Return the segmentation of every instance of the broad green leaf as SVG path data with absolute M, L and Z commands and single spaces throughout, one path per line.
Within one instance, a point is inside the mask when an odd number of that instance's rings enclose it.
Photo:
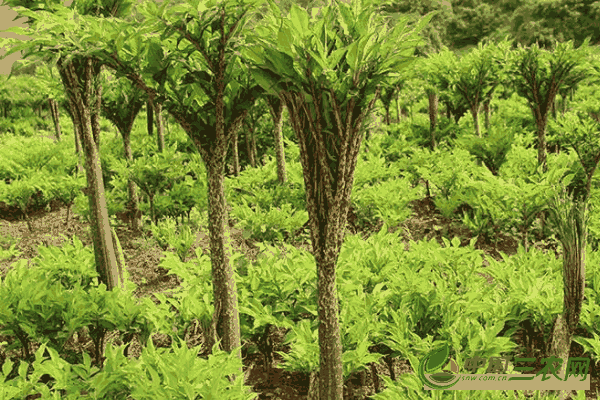
M 347 5 L 343 4 L 340 4 L 339 8 L 341 17 L 338 21 L 342 28 L 345 35 L 350 35 L 350 29 L 354 24 L 352 13 L 350 9 Z
M 328 46 L 330 42 L 329 37 L 327 33 L 327 29 L 325 29 L 325 22 L 327 22 L 323 19 L 319 19 L 316 23 L 313 30 L 316 34 L 313 38 L 317 39 L 317 43 L 320 48 L 325 48 L 326 44 Z M 323 38 L 323 40 L 320 39 Z
M 244 57 L 246 59 L 257 65 L 261 65 L 265 62 L 265 58 L 261 47 L 259 46 L 252 46 L 241 50 L 242 54 Z
M 394 26 L 390 35 L 390 37 L 400 37 L 405 30 L 409 21 L 409 17 L 407 16 L 402 16 L 401 18 L 396 21 Z
M 293 56 L 293 52 L 292 48 L 293 38 L 290 29 L 286 27 L 282 27 L 282 28 L 278 33 L 278 39 L 279 49 L 283 51 L 290 56 Z
M 269 7 L 271 11 L 271 15 L 273 15 L 277 20 L 281 20 L 282 19 L 281 10 L 277 4 L 272 0 L 267 0 L 269 4 Z
M 318 54 L 317 54 L 312 50 L 307 48 L 306 51 L 311 55 L 312 59 L 318 63 L 321 69 L 320 71 L 314 71 L 315 75 L 319 75 L 320 74 L 325 70 L 327 69 L 327 64 L 325 60 Z
M 164 69 L 163 60 L 164 62 L 165 57 L 162 45 L 154 41 L 152 41 L 148 46 L 147 54 L 147 58 L 149 66 L 148 71 L 153 74 L 154 74 Z
M 314 19 L 316 18 L 320 9 L 315 7 L 314 7 L 312 8 L 311 9 L 311 18 Z
M 368 48 L 368 52 L 365 54 L 365 58 L 372 59 L 370 60 L 377 59 L 380 54 L 380 51 L 381 43 L 375 43 Z
M 424 27 L 428 24 L 433 17 L 439 13 L 439 9 L 431 12 L 423 17 L 417 24 L 414 28 L 414 32 L 416 33 L 420 33 Z
M 271 94 L 276 94 L 279 90 L 277 83 L 278 83 L 276 76 L 269 71 L 264 69 L 258 69 L 252 68 L 250 71 L 253 77 L 261 87 Z
M 275 50 L 271 48 L 264 48 L 267 57 L 267 61 L 271 64 L 272 68 L 271 69 L 279 74 L 290 75 L 293 71 L 294 59 L 290 56 L 285 53 Z
M 348 52 L 346 56 L 348 64 L 349 64 L 352 69 L 352 70 L 356 70 L 356 68 L 358 57 L 358 47 L 359 43 L 355 41 L 348 47 Z
M 293 4 L 290 12 L 289 17 L 294 28 L 296 30 L 300 37 L 305 37 L 309 33 L 308 20 L 308 15 L 306 11 L 295 4 Z
M 362 60 L 368 60 L 367 55 L 371 52 L 371 48 L 373 45 L 374 32 L 373 34 L 369 34 L 368 36 L 361 37 L 361 43 L 359 46 L 359 52 L 360 58 L 359 63 L 360 61 L 362 65 Z
M 335 69 L 335 68 L 341 59 L 344 55 L 344 54 L 347 50 L 347 48 L 341 48 L 339 49 L 334 51 L 328 58 L 328 65 L 329 69 Z

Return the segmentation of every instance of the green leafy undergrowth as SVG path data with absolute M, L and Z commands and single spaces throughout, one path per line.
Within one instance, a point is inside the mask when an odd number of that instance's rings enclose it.
M 272 160 L 265 165 L 242 171 L 238 177 L 226 179 L 226 197 L 232 208 L 230 216 L 236 220 L 238 228 L 244 231 L 244 237 L 260 241 L 281 241 L 290 237 L 307 222 L 308 218 L 305 205 L 305 195 L 300 163 L 296 162 L 291 162 L 286 165 L 288 181 L 282 184 L 277 181 L 276 163 Z
M 600 248 L 600 191 L 596 190 L 592 190 L 588 202 L 589 206 L 589 212 L 590 216 L 588 224 L 588 243 L 591 244 L 594 251 L 598 251 Z
M 488 260 L 490 264 L 486 271 L 494 278 L 494 282 L 501 288 L 505 298 L 510 299 L 510 315 L 511 325 L 517 324 L 522 321 L 529 320 L 536 334 L 540 333 L 542 339 L 547 342 L 554 318 L 562 309 L 562 291 L 557 289 L 563 287 L 562 274 L 562 260 L 556 258 L 553 252 L 545 253 L 532 247 L 527 253 L 520 245 L 516 254 L 510 257 L 502 253 L 503 262 L 499 262 L 493 259 Z
M 130 329 L 139 329 L 134 326 L 137 322 L 129 319 L 135 309 L 135 305 L 117 304 L 113 303 L 133 301 L 131 297 L 113 298 L 117 292 L 106 293 L 104 285 L 98 285 L 93 255 L 90 249 L 83 246 L 75 236 L 72 243 L 65 244 L 62 248 L 38 246 L 39 255 L 31 261 L 19 260 L 8 273 L 0 285 L 1 299 L 0 326 L 3 332 L 18 338 L 12 343 L 13 348 L 22 347 L 27 355 L 30 342 L 46 338 L 57 351 L 62 351 L 65 343 L 74 333 L 86 327 L 91 332 L 97 332 L 97 325 L 119 327 L 126 331 Z M 125 270 L 126 288 L 129 294 L 137 287 L 128 280 L 128 274 Z M 128 311 L 124 315 L 118 313 L 122 306 Z M 107 316 L 104 306 L 111 310 Z M 101 305 L 103 311 L 97 309 Z M 98 320 L 99 315 L 103 316 Z
M 42 344 L 35 354 L 35 360 L 32 364 L 33 371 L 28 373 L 27 365 L 23 360 L 17 368 L 10 359 L 4 364 L 0 377 L 0 392 L 5 400 L 20 399 L 32 394 L 41 394 L 42 398 L 83 399 L 98 399 L 107 398 L 124 400 L 130 398 L 141 400 L 190 398 L 207 398 L 239 400 L 255 399 L 258 395 L 251 392 L 251 388 L 244 385 L 244 375 L 239 373 L 242 367 L 241 361 L 236 356 L 236 352 L 226 353 L 215 346 L 211 355 L 206 358 L 198 358 L 199 346 L 191 349 L 183 342 L 174 342 L 169 349 L 156 349 L 150 339 L 138 359 L 129 359 L 123 355 L 125 346 L 108 345 L 102 368 L 93 365 L 90 357 L 85 354 L 81 363 L 72 364 L 62 359 L 55 350 Z M 41 375 L 49 376 L 53 385 L 46 385 L 40 382 Z M 5 380 L 14 368 L 19 374 L 11 380 Z
M 408 158 L 413 153 L 414 147 L 407 139 L 400 125 L 396 124 L 392 124 L 385 127 L 385 131 L 381 133 L 374 133 L 361 147 L 361 154 L 364 156 L 369 153 L 373 153 L 376 157 L 382 157 L 387 163 L 394 163 L 402 159 Z
M 61 156 L 53 151 L 53 145 L 52 140 L 36 138 L 26 138 L 8 135 L 0 145 L 0 179 L 17 179 L 27 177 L 31 172 L 40 170 L 48 165 L 54 158 Z
M 161 153 L 150 156 L 146 156 L 136 159 L 131 163 L 115 165 L 115 169 L 126 179 L 132 179 L 141 190 L 148 197 L 150 204 L 150 212 L 151 218 L 155 223 L 158 218 L 155 208 L 154 201 L 158 195 L 172 188 L 173 182 L 184 175 L 184 170 L 183 163 L 184 159 L 183 154 L 176 152 L 176 143 L 168 147 Z
M 462 221 L 472 232 L 476 236 L 482 235 L 489 241 L 495 241 L 500 233 L 519 235 L 524 242 L 535 229 L 534 223 L 540 212 L 547 208 L 553 186 L 561 182 L 565 185 L 569 184 L 571 177 L 569 164 L 575 161 L 572 156 L 564 156 L 559 158 L 551 157 L 550 161 L 557 161 L 550 164 L 547 172 L 542 172 L 541 168 L 536 168 L 531 172 L 532 165 L 526 161 L 535 154 L 524 152 L 523 147 L 513 147 L 514 152 L 509 158 L 508 164 L 501 172 L 500 176 L 489 174 L 482 174 L 479 179 L 465 182 L 457 201 L 470 206 L 471 212 L 463 212 Z M 515 162 L 516 160 L 523 161 L 522 165 Z M 519 175 L 528 171 L 529 175 Z
M 397 178 L 400 174 L 400 169 L 396 164 L 387 162 L 385 158 L 373 152 L 365 153 L 365 158 L 358 158 L 354 176 L 353 194 L 362 188 L 366 185 L 374 185 L 388 180 Z
M 51 190 L 53 197 L 61 201 L 62 204 L 67 207 L 67 214 L 65 223 L 67 224 L 71 208 L 81 191 L 86 185 L 85 175 L 81 174 L 80 175 L 72 176 L 68 175 L 55 177 L 52 183 Z
M 118 213 L 124 211 L 126 206 L 123 197 L 123 192 L 114 189 L 104 192 L 108 214 L 110 217 L 114 216 Z M 91 217 L 89 203 L 89 197 L 80 191 L 74 199 L 73 204 L 74 205 L 73 210 L 74 214 L 79 215 L 84 221 L 91 222 Z
M 40 246 L 37 248 L 38 254 L 32 261 L 38 271 L 47 274 L 46 281 L 50 284 L 58 282 L 67 289 L 72 289 L 77 282 L 81 284 L 83 288 L 87 288 L 98 283 L 97 278 L 98 274 L 95 270 L 95 261 L 93 253 L 89 247 L 85 247 L 79 239 L 74 235 L 70 241 L 66 236 L 62 235 L 65 240 L 65 244 L 61 247 L 51 246 Z
M 361 332 L 370 332 L 372 344 L 385 344 L 396 354 L 407 357 L 410 352 L 422 352 L 420 341 L 432 337 L 447 340 L 466 356 L 505 353 L 515 348 L 510 340 L 511 334 L 522 321 L 529 319 L 539 332 L 548 332 L 555 315 L 560 311 L 561 295 L 554 289 L 561 286 L 560 271 L 561 262 L 552 255 L 538 252 L 520 253 L 514 257 L 505 256 L 504 263 L 490 261 L 490 267 L 482 268 L 481 251 L 473 249 L 474 241 L 468 246 L 460 246 L 460 241 L 456 238 L 442 247 L 436 241 L 410 243 L 410 250 L 405 252 L 403 243 L 392 235 L 383 233 L 385 229 L 365 242 L 353 235 L 347 238 L 338 261 L 338 275 L 342 305 L 350 299 L 363 297 L 356 285 L 363 287 L 365 293 L 378 293 L 361 307 L 358 300 L 353 301 L 353 311 L 361 318 L 352 318 L 352 325 L 367 319 L 375 329 L 361 327 Z M 597 299 L 590 294 L 588 304 L 584 304 L 586 326 L 592 331 Z M 491 284 L 476 272 L 491 274 L 496 280 Z M 347 288 L 352 288 L 352 295 L 346 293 Z M 372 308 L 382 300 L 384 305 Z M 587 278 L 596 281 L 595 274 Z M 504 337 L 497 336 L 504 329 Z M 403 310 L 399 314 L 393 310 Z
M 155 224 L 150 222 L 149 230 L 152 232 L 152 236 L 157 242 L 163 251 L 169 249 L 173 249 L 182 261 L 184 261 L 191 248 L 196 241 L 196 234 L 192 232 L 191 228 L 187 225 L 178 225 L 175 219 L 168 217 Z
M 20 243 L 20 239 L 14 237 L 9 233 L 4 231 L 2 227 L 2 223 L 0 220 L 0 232 L 4 233 L 0 237 L 0 261 L 9 259 L 13 257 L 17 257 L 22 253 L 15 247 Z M 0 182 L 1 187 L 2 182 Z
M 210 326 L 214 309 L 211 271 L 212 269 L 209 257 L 202 254 L 202 248 L 195 249 L 196 257 L 188 262 L 183 262 L 179 257 L 168 251 L 163 252 L 165 257 L 161 259 L 160 266 L 168 271 L 169 275 L 177 276 L 181 282 L 181 286 L 174 291 L 170 297 L 158 293 L 154 295 L 161 301 L 160 307 L 165 314 L 170 312 L 169 323 L 159 320 L 160 315 L 156 314 L 152 317 L 155 324 L 162 324 L 165 332 L 173 326 L 176 326 L 176 333 L 179 338 L 184 338 L 186 333 L 193 325 L 194 321 L 198 321 L 206 334 Z M 240 256 L 236 252 L 231 260 L 235 260 Z M 174 332 L 167 333 L 172 336 Z
M 357 235 L 347 237 L 340 253 L 337 266 L 344 376 L 348 377 L 384 356 L 421 357 L 442 341 L 451 344 L 457 360 L 477 356 L 499 356 L 514 350 L 511 335 L 522 321 L 531 320 L 533 326 L 542 326 L 547 333 L 553 316 L 560 312 L 561 263 L 552 256 L 535 251 L 519 253 L 500 262 L 491 260 L 487 269 L 482 266 L 482 252 L 474 248 L 474 241 L 463 247 L 459 239 L 415 242 L 403 243 L 398 232 L 389 233 L 385 224 L 380 232 L 364 241 Z M 211 265 L 209 257 L 196 248 L 196 257 L 188 262 L 167 250 L 160 266 L 179 277 L 182 286 L 171 294 L 157 294 L 158 306 L 149 297 L 138 303 L 129 292 L 106 292 L 104 285 L 95 286 L 91 265 L 91 252 L 75 242 L 63 250 L 41 250 L 34 268 L 27 268 L 24 259 L 17 264 L 0 286 L 0 323 L 2 334 L 15 338 L 11 348 L 27 347 L 31 342 L 45 343 L 71 365 L 62 364 L 65 370 L 82 363 L 90 364 L 85 355 L 64 354 L 64 344 L 74 332 L 87 331 L 99 350 L 104 333 L 116 329 L 126 344 L 136 335 L 151 354 L 151 332 L 159 332 L 184 340 L 196 320 L 207 333 L 213 312 Z M 270 325 L 287 329 L 286 342 L 291 349 L 283 357 L 283 369 L 312 372 L 318 367 L 317 300 L 315 259 L 311 254 L 288 245 L 276 246 L 261 245 L 256 262 L 234 252 L 231 261 L 236 270 L 242 338 L 247 341 L 264 335 Z M 184 372 L 163 366 L 155 358 L 141 359 L 151 367 L 130 370 L 126 346 L 107 350 L 102 377 L 90 383 L 87 376 L 68 386 L 75 387 L 73 394 L 105 390 L 102 395 L 118 398 L 138 393 L 141 398 L 151 398 L 153 391 L 166 398 L 176 397 L 179 385 L 188 386 L 189 374 L 178 380 L 173 378 L 199 367 L 190 364 Z M 582 315 L 582 325 L 588 329 L 596 324 L 598 277 L 597 271 L 590 273 Z M 590 334 L 583 342 L 592 353 L 597 352 L 596 338 Z M 17 370 L 11 371 L 10 386 L 21 390 Z M 172 355 L 188 360 L 182 346 Z M 222 371 L 217 375 L 204 378 L 219 381 L 219 377 L 234 374 Z M 484 271 L 495 279 L 490 285 L 481 275 Z M 95 349 L 92 359 L 96 361 L 101 355 Z M 51 390 L 59 390 L 57 377 Z M 595 263 L 597 254 L 588 258 Z M 175 363 L 168 356 L 164 362 Z M 51 267 L 60 278 L 53 277 Z
M 506 127 L 500 128 L 494 126 L 488 134 L 484 137 L 478 137 L 471 135 L 465 135 L 457 139 L 457 143 L 470 152 L 474 157 L 482 162 L 489 169 L 492 174 L 497 175 L 501 167 L 506 160 L 507 153 L 510 151 L 513 141 L 514 133 Z
M 251 238 L 257 241 L 270 241 L 268 242 L 283 241 L 285 237 L 289 237 L 304 225 L 308 220 L 308 214 L 306 211 L 293 209 L 291 204 L 282 204 L 280 207 L 270 206 L 268 210 L 261 208 L 259 205 L 251 206 L 243 199 L 242 203 L 233 206 L 231 214 L 238 222 L 237 227 L 243 230 L 245 239 Z
M 242 330 L 243 336 L 251 337 L 262 330 L 268 324 L 285 328 L 289 328 L 293 323 L 307 316 L 316 317 L 317 313 L 316 302 L 316 271 L 314 257 L 308 252 L 283 243 L 280 247 L 259 243 L 259 254 L 255 262 L 240 269 L 241 278 L 239 286 L 240 298 L 240 312 L 241 318 L 244 322 Z
M 306 204 L 303 178 L 301 165 L 298 161 L 290 160 L 286 165 L 287 181 L 283 184 L 279 183 L 277 175 L 277 166 L 275 161 L 272 160 L 265 165 L 262 165 L 256 168 L 249 168 L 241 172 L 239 176 L 230 178 L 226 178 L 226 197 L 229 203 L 233 205 L 237 204 L 244 200 L 250 205 L 254 206 L 258 206 L 264 209 L 269 209 L 269 207 L 280 207 L 286 204 L 290 204 L 294 209 L 301 210 L 306 210 Z
M 126 292 L 117 289 L 108 293 L 104 285 L 97 285 L 91 251 L 74 238 L 73 243 L 62 248 L 51 247 L 38 249 L 40 255 L 29 268 L 26 260 L 21 260 L 13 266 L 0 286 L 0 325 L 2 334 L 19 340 L 9 340 L 7 350 L 23 348 L 26 361 L 31 361 L 29 348 L 33 342 L 42 343 L 42 347 L 36 352 L 33 372 L 27 370 L 25 361 L 18 368 L 9 362 L 4 362 L 0 391 L 16 399 L 36 392 L 47 396 L 58 395 L 60 389 L 63 398 L 126 398 L 129 394 L 134 398 L 177 398 L 185 394 L 196 393 L 191 397 L 211 395 L 217 398 L 253 398 L 239 379 L 233 383 L 226 378 L 242 367 L 228 355 L 220 354 L 217 348 L 207 360 L 199 359 L 196 352 L 184 346 L 174 346 L 171 353 L 167 354 L 168 350 L 154 350 L 152 342 L 148 342 L 151 332 L 173 333 L 172 311 L 157 306 L 149 299 L 140 302 L 131 295 L 136 286 L 128 283 Z M 91 336 L 95 346 L 91 358 L 87 353 L 75 354 L 65 349 L 65 345 L 74 333 Z M 118 348 L 108 347 L 102 370 L 97 370 L 98 362 L 102 356 L 101 344 L 106 333 L 116 329 L 125 344 Z M 144 347 L 140 359 L 131 361 L 126 357 L 129 344 L 135 335 Z M 190 291 L 189 296 L 175 303 L 180 310 L 189 310 L 185 302 L 190 299 L 198 299 L 197 292 Z M 53 379 L 47 387 L 37 383 L 41 374 L 49 374 Z M 206 289 L 207 294 L 211 292 L 210 287 L 203 287 L 192 281 L 194 288 Z M 210 263 L 205 256 L 204 263 L 210 272 Z M 208 305 L 210 299 L 199 297 Z M 182 369 L 182 362 L 191 364 Z M 186 276 L 183 270 L 178 270 L 181 275 Z M 192 318 L 184 313 L 181 317 Z M 211 281 L 205 276 L 203 282 Z M 53 361 L 47 360 L 48 353 Z
M 445 149 L 440 146 L 434 152 L 422 151 L 414 154 L 412 161 L 415 174 L 420 178 L 429 182 L 431 187 L 432 195 L 435 195 L 434 199 L 434 203 L 444 217 L 448 218 L 452 218 L 456 210 L 464 201 L 464 187 L 474 179 L 480 179 L 481 176 L 490 172 L 486 169 L 475 165 L 471 155 L 465 150 L 458 148 L 450 150 Z
M 52 189 L 52 179 L 48 177 L 49 172 L 45 170 L 41 171 L 37 171 L 28 176 L 12 181 L 9 185 L 3 184 L 0 190 L 0 200 L 10 206 L 16 206 L 23 213 L 23 217 L 27 222 L 30 231 L 34 231 L 29 216 L 29 214 L 34 208 L 48 203 Z
M 361 188 L 356 188 L 352 197 L 352 202 L 357 215 L 359 224 L 364 226 L 365 222 L 375 226 L 379 219 L 390 226 L 396 226 L 408 218 L 413 211 L 407 205 L 412 201 L 422 197 L 422 188 L 412 188 L 410 182 L 406 179 L 393 179 L 376 184 L 372 186 L 366 184 Z

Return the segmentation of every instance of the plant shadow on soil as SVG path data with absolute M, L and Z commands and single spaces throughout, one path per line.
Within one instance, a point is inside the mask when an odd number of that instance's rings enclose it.
M 60 233 L 70 238 L 75 234 L 85 246 L 91 246 L 89 226 L 71 213 L 70 225 L 65 228 L 66 208 L 56 203 L 50 203 L 50 211 L 38 210 L 30 213 L 34 229 L 31 233 L 18 211 L 0 202 L 0 237 L 12 237 L 19 240 L 16 248 L 22 253 L 18 258 L 33 259 L 37 254 L 37 246 L 42 245 L 62 246 L 64 240 Z M 125 220 L 116 228 L 124 253 L 131 279 L 139 286 L 134 295 L 138 297 L 148 297 L 155 293 L 167 293 L 180 285 L 177 277 L 168 275 L 166 270 L 158 266 L 162 251 L 155 242 L 135 233 L 127 225 Z M 261 399 L 302 400 L 307 398 L 309 383 L 309 374 L 288 372 L 276 367 L 283 360 L 275 353 L 272 366 L 266 366 L 260 353 L 248 354 L 247 347 L 257 343 L 247 343 L 243 350 L 247 384 L 253 387 Z M 402 230 L 407 248 L 409 240 L 419 241 L 434 238 L 441 244 L 443 233 L 449 239 L 461 237 L 461 245 L 467 245 L 472 236 L 467 228 L 442 216 L 436 209 L 430 197 L 411 202 L 412 216 L 398 227 L 393 228 L 389 231 Z M 344 398 L 350 400 L 365 399 L 376 392 L 373 374 L 390 376 L 390 366 L 382 361 L 366 372 L 365 376 L 353 375 L 345 383 Z M 484 251 L 486 256 L 501 260 L 499 251 L 509 255 L 517 253 L 518 242 L 510 236 L 500 236 L 494 245 L 487 243 L 480 237 L 474 246 Z M 230 224 L 232 242 L 234 250 L 244 253 L 250 260 L 255 260 L 259 249 Z M 378 231 L 382 225 L 362 227 L 356 226 L 356 216 L 351 208 L 348 217 L 348 232 L 353 234 L 361 232 L 363 239 Z M 592 363 L 590 370 L 591 382 L 590 391 L 586 391 L 586 399 L 595 399 L 600 379 L 597 366 Z M 197 240 L 189 254 L 194 254 L 193 250 L 199 246 L 208 255 L 209 242 L 208 233 L 204 228 L 197 233 Z M 413 370 L 406 360 L 392 359 L 391 367 L 396 377 Z M 272 329 L 271 339 L 275 351 L 288 351 L 283 344 L 284 332 Z M 153 338 L 156 347 L 170 347 L 170 337 L 156 333 Z M 197 330 L 187 338 L 188 347 L 196 346 L 202 343 L 202 333 Z M 17 258 L 0 261 L 0 276 L 4 277 Z M 513 339 L 521 348 L 525 348 L 525 328 L 515 332 Z M 572 343 L 571 357 L 589 356 L 578 343 Z M 138 357 L 142 347 L 134 340 L 129 350 L 129 357 Z M 121 345 L 115 330 L 107 335 L 105 343 L 111 342 Z M 20 352 L 7 352 L 6 356 L 16 362 L 21 356 Z M 78 343 L 90 351 L 94 346 L 88 338 L 89 343 Z M 306 241 L 296 245 L 309 250 L 309 245 Z M 493 279 L 489 275 L 481 274 L 491 283 Z M 534 368 L 534 373 L 542 369 L 539 363 Z M 0 335 L 0 342 L 8 338 Z M 519 356 L 527 356 L 524 349 Z M 483 266 L 488 266 L 484 256 Z M 30 396 L 26 399 L 33 399 L 38 397 Z M 534 355 L 539 355 L 539 347 Z M 524 393 L 529 397 L 532 393 Z M 539 344 L 539 340 L 533 342 Z

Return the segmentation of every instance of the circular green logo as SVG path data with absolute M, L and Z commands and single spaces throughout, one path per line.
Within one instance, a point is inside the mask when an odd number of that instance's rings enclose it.
M 458 372 L 458 366 L 454 360 L 449 357 L 449 346 L 446 344 L 431 351 L 420 361 L 417 373 L 422 382 L 433 389 L 446 389 L 455 385 L 460 378 L 454 374 Z M 446 366 L 441 372 L 435 372 L 440 369 L 444 366 L 444 365 Z M 428 379 L 424 374 L 431 374 Z

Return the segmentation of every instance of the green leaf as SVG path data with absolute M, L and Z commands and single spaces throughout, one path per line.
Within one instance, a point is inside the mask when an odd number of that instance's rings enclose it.
M 199 2 L 198 7 L 197 5 L 197 10 L 199 18 L 202 18 L 203 13 L 207 10 L 207 8 L 203 2 Z
M 416 33 L 420 33 L 423 28 L 430 22 L 432 18 L 440 12 L 439 10 L 435 10 L 437 11 L 433 11 L 426 15 L 418 22 L 414 28 L 414 32 Z
M 25 29 L 22 27 L 13 27 L 3 30 L 3 32 L 9 32 L 14 33 L 20 35 L 29 35 L 30 31 L 30 29 L 29 28 Z
M 359 43 L 358 42 L 354 42 L 348 46 L 348 52 L 346 56 L 348 64 L 349 64 L 353 71 L 357 70 L 356 69 L 358 57 L 358 47 Z
M 9 359 L 7 359 L 2 366 L 3 374 L 5 377 L 9 375 L 9 374 L 12 370 L 13 362 Z
M 334 51 L 328 58 L 328 65 L 329 69 L 334 70 L 347 50 L 347 48 L 341 48 L 339 49 Z
M 354 22 L 352 13 L 350 9 L 347 5 L 343 4 L 339 4 L 339 8 L 340 14 L 342 18 L 338 20 L 342 28 L 345 35 L 349 35 L 350 33 L 349 28 L 354 25 Z
M 271 71 L 264 69 L 255 69 L 251 69 L 251 73 L 253 77 L 262 88 L 269 93 L 276 95 L 279 90 L 277 79 L 275 75 Z
M 312 50 L 307 48 L 306 50 L 316 62 L 317 62 L 321 69 L 320 71 L 318 70 L 313 71 L 315 75 L 321 75 L 321 74 L 327 67 L 326 61 L 318 54 L 317 54 Z
M 292 25 L 300 37 L 305 37 L 309 33 L 308 20 L 308 15 L 306 11 L 295 4 L 293 4 L 289 16 L 291 20 Z
M 265 59 L 264 54 L 262 50 L 262 47 L 258 46 L 252 46 L 246 48 L 242 50 L 243 57 L 248 60 L 257 65 L 262 65 L 265 61 Z
M 266 48 L 265 52 L 267 56 L 267 61 L 272 65 L 271 69 L 279 74 L 290 76 L 295 76 L 293 65 L 294 67 L 294 59 L 287 54 L 270 48 Z
M 288 27 L 284 27 L 278 31 L 278 39 L 279 49 L 280 49 L 290 56 L 293 56 L 293 50 L 292 46 L 293 42 L 293 37 L 291 32 Z

